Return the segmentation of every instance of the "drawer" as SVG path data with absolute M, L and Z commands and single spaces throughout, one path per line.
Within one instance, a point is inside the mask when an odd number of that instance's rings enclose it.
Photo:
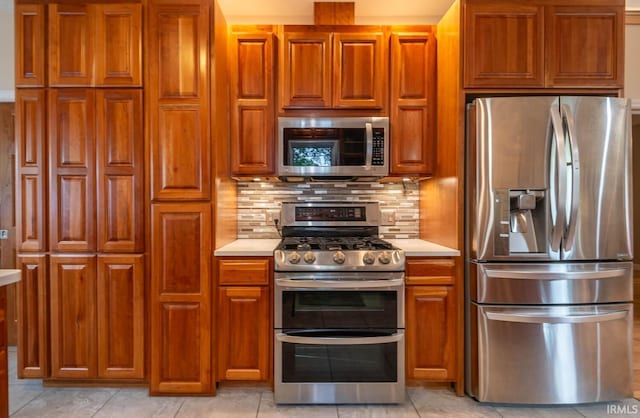
M 272 257 L 266 258 L 222 258 L 218 259 L 218 276 L 220 285 L 269 285 L 272 274 Z
M 405 270 L 406 278 L 406 283 L 410 285 L 415 284 L 434 284 L 449 285 L 454 284 L 456 276 L 456 263 L 454 258 L 448 257 L 443 258 L 407 258 Z

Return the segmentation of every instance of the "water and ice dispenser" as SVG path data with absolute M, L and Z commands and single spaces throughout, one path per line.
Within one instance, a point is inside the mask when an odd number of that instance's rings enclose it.
M 547 233 L 546 226 L 547 222 L 546 199 L 546 192 L 542 190 L 496 190 L 494 203 L 495 207 L 494 244 L 495 255 L 506 256 L 514 254 L 533 253 L 541 253 L 546 252 Z

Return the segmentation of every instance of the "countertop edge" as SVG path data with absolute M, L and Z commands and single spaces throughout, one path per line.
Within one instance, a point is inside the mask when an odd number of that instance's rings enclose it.
M 0 287 L 8 285 L 19 282 L 21 279 L 21 270 L 15 269 L 2 269 L 0 272 Z

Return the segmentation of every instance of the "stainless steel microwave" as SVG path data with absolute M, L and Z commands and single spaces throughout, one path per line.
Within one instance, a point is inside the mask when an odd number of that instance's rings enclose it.
M 350 178 L 383 177 L 389 175 L 389 121 L 387 117 L 327 117 L 317 118 L 295 117 L 279 117 L 278 122 L 278 177 L 339 177 Z

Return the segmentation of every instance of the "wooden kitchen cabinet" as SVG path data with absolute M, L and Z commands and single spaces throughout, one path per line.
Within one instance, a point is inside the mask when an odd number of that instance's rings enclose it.
M 272 376 L 272 360 L 273 356 L 272 333 L 271 283 L 272 279 L 273 261 L 271 257 L 255 257 L 247 258 L 226 257 L 217 259 L 218 272 L 217 341 L 218 381 L 269 381 Z
M 182 393 L 203 394 L 214 394 L 212 359 L 212 296 L 211 292 L 212 210 L 210 203 L 165 203 L 151 204 L 151 251 L 150 300 L 151 339 L 150 344 L 150 394 Z
M 406 271 L 406 321 L 405 325 L 406 347 L 406 371 L 408 380 L 427 381 L 455 381 L 457 369 L 457 335 L 456 268 L 456 261 L 452 258 L 413 258 L 407 258 Z
M 423 33 L 395 33 L 391 35 L 390 119 L 392 138 L 390 149 L 391 166 L 389 175 L 408 176 L 428 176 L 433 174 L 435 161 L 435 134 L 436 56 L 436 41 L 433 32 Z
M 0 286 L 0 416 L 5 417 L 9 417 L 9 410 L 8 406 L 9 402 L 9 396 L 8 379 L 9 375 L 8 368 L 7 326 L 7 291 L 6 286 Z
M 485 87 L 539 88 L 622 87 L 623 79 L 623 60 L 624 2 L 618 1 L 614 3 L 575 2 L 570 5 L 552 1 L 518 2 L 500 0 L 494 1 L 467 0 L 464 7 L 464 86 L 468 88 Z
M 387 84 L 386 36 L 383 31 L 366 32 L 364 29 L 352 32 L 294 31 L 283 33 L 280 51 L 280 105 L 282 110 L 305 109 L 370 109 L 385 110 L 387 98 L 385 91 Z M 294 27 L 301 30 L 305 27 Z
M 17 359 L 17 374 L 19 378 L 45 378 L 49 375 L 48 338 L 48 256 L 44 254 L 19 254 L 17 258 L 17 268 L 21 270 L 21 280 L 18 284 L 17 293 L 17 306 L 19 327 L 18 332 Z
M 44 87 L 46 84 L 45 61 L 45 4 L 14 4 L 15 28 L 15 87 Z
M 46 121 L 46 93 L 44 89 L 16 89 L 16 96 L 15 109 L 16 115 L 15 120 L 17 180 L 15 197 L 17 204 L 16 218 L 17 240 L 16 246 L 18 251 L 44 252 L 47 248 L 47 225 L 46 220 L 48 203 L 46 199 L 47 160 Z
M 253 33 L 232 33 L 230 39 L 230 69 L 229 73 L 231 93 L 231 174 L 239 176 L 248 175 L 271 175 L 275 173 L 274 158 L 276 146 L 275 140 L 274 67 L 274 36 L 272 32 Z
M 141 86 L 141 78 L 142 8 L 141 4 L 50 4 L 48 20 L 49 26 L 49 85 L 57 87 L 68 86 Z

